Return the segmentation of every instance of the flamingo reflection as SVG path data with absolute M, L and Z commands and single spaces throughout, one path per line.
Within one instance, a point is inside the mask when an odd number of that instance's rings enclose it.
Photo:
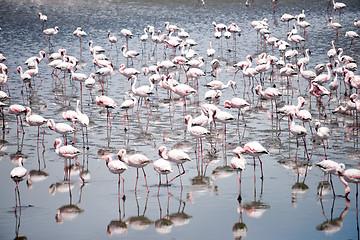
M 233 235 L 236 240 L 239 239 L 243 239 L 241 238 L 246 237 L 248 229 L 245 223 L 243 223 L 243 219 L 242 216 L 243 210 L 244 210 L 241 204 L 241 200 L 238 199 L 239 204 L 237 212 L 238 210 L 239 214 L 239 218 L 238 222 L 235 223 L 232 229 Z
M 64 220 L 69 221 L 71 221 L 84 211 L 80 208 L 77 205 L 81 203 L 82 189 L 85 185 L 86 184 L 82 184 L 79 189 L 79 199 L 77 203 L 75 204 L 72 203 L 72 194 L 71 190 L 73 186 L 69 181 L 66 185 L 67 185 L 69 194 L 69 204 L 64 205 L 57 209 L 56 216 L 55 215 L 56 222 L 61 224 Z
M 173 224 L 173 226 L 182 226 L 188 224 L 192 218 L 193 217 L 189 215 L 184 212 L 184 211 L 186 204 L 187 203 L 182 200 L 182 190 L 180 191 L 179 206 L 178 211 L 169 215 L 169 219 Z
M 321 209 L 322 207 L 322 212 L 325 218 L 325 221 L 321 224 L 316 227 L 316 230 L 322 231 L 327 235 L 333 234 L 340 231 L 342 229 L 343 225 L 344 218 L 348 211 L 350 206 L 350 202 L 346 197 L 345 200 L 345 208 L 340 214 L 338 218 L 333 218 L 333 213 L 334 209 L 335 201 L 336 198 L 333 198 L 331 209 L 331 216 L 329 220 L 326 216 L 322 200 L 320 197 Z
M 21 210 L 18 215 L 17 211 L 14 212 L 15 214 L 16 221 L 15 226 L 15 233 L 16 235 L 14 239 L 19 240 L 25 240 L 28 238 L 25 236 L 19 236 L 20 225 L 21 217 Z
M 109 236 L 116 235 L 126 235 L 128 230 L 128 228 L 127 223 L 122 220 L 125 218 L 125 199 L 122 199 L 123 205 L 123 216 L 121 216 L 120 197 L 119 195 L 118 197 L 118 204 L 119 220 L 111 220 L 111 221 L 107 226 L 107 233 Z
M 173 223 L 170 219 L 169 221 L 169 200 L 170 196 L 167 196 L 167 213 L 165 217 L 162 217 L 162 209 L 159 196 L 157 196 L 158 200 L 160 214 L 160 218 L 159 219 L 155 221 L 155 229 L 157 233 L 162 234 L 167 234 L 171 232 L 172 231 Z
M 131 229 L 136 230 L 143 230 L 148 229 L 148 227 L 154 223 L 154 222 L 147 217 L 145 215 L 147 208 L 147 206 L 149 194 L 146 195 L 146 197 L 144 209 L 142 215 L 140 215 L 140 208 L 138 198 L 136 194 L 135 193 L 135 198 L 137 206 L 138 211 L 137 212 L 137 216 L 133 216 L 128 218 L 126 221 L 126 223 Z

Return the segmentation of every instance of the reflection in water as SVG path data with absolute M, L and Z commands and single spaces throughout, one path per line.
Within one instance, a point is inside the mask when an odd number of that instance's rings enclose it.
M 308 169 L 310 168 L 307 164 L 304 166 L 302 166 L 297 164 L 295 165 L 296 167 L 292 170 L 297 173 L 297 179 L 296 183 L 292 186 L 292 205 L 295 209 L 296 208 L 297 200 L 299 194 L 303 194 L 307 192 L 309 189 L 308 185 L 304 183 L 307 175 Z M 300 182 L 300 176 L 303 176 L 303 178 L 302 182 Z
M 120 203 L 121 199 L 119 194 L 118 199 L 118 207 L 119 219 L 117 220 L 111 220 L 111 221 L 107 226 L 107 233 L 109 236 L 116 235 L 126 235 L 128 230 L 128 228 L 127 223 L 122 220 L 125 218 L 125 199 L 122 199 L 123 205 L 123 216 L 121 216 L 121 210 Z
M 28 238 L 25 236 L 19 236 L 20 223 L 21 217 L 21 211 L 19 211 L 19 215 L 17 211 L 14 212 L 15 214 L 16 221 L 15 226 L 15 232 L 16 236 L 15 236 L 14 240 L 25 240 Z
M 162 234 L 167 234 L 171 232 L 172 231 L 173 223 L 169 218 L 169 200 L 170 196 L 167 196 L 167 207 L 166 216 L 164 217 L 162 217 L 162 209 L 159 196 L 157 197 L 159 206 L 160 218 L 159 219 L 155 221 L 155 229 L 157 233 Z
M 243 223 L 242 212 L 243 214 L 243 208 L 241 205 L 241 200 L 238 199 L 239 204 L 238 209 L 239 214 L 239 218 L 238 222 L 235 223 L 232 229 L 233 233 L 233 235 L 236 240 L 241 239 L 244 237 L 246 237 L 248 229 L 245 223 Z
M 77 205 L 81 203 L 82 192 L 82 188 L 86 185 L 82 184 L 79 189 L 79 199 L 77 203 L 75 204 L 72 203 L 72 193 L 71 189 L 73 188 L 74 184 L 68 182 L 66 183 L 60 183 L 52 184 L 49 189 L 49 190 L 52 195 L 55 194 L 55 191 L 60 191 L 64 192 L 68 191 L 69 193 L 69 204 L 64 205 L 57 209 L 56 216 L 55 218 L 57 223 L 63 223 L 64 220 L 70 221 L 77 217 L 78 215 L 84 211 L 84 210 L 80 209 Z M 67 190 L 65 190 L 65 189 L 67 185 Z
M 322 198 L 320 198 L 321 208 L 322 208 L 322 212 L 326 220 L 321 224 L 316 227 L 316 230 L 318 230 L 322 231 L 327 235 L 333 234 L 340 231 L 342 229 L 343 225 L 344 218 L 348 211 L 350 206 L 350 202 L 346 197 L 345 199 L 344 197 L 346 206 L 344 210 L 340 213 L 339 217 L 334 219 L 333 216 L 334 207 L 336 198 L 333 198 L 331 209 L 330 219 L 327 218 L 324 209 L 323 205 Z
M 137 195 L 135 193 L 135 198 L 137 206 L 138 211 L 136 216 L 129 217 L 126 221 L 126 224 L 131 228 L 135 230 L 144 230 L 154 223 L 153 221 L 152 221 L 148 218 L 145 215 L 147 208 L 147 206 L 149 194 L 147 194 L 145 202 L 144 210 L 141 216 L 140 213 L 140 208 Z
M 192 218 L 193 217 L 189 215 L 184 212 L 185 207 L 186 203 L 182 200 L 182 189 L 180 193 L 179 203 L 179 207 L 177 212 L 169 215 L 169 219 L 173 224 L 173 226 L 182 226 L 188 224 Z M 182 205 L 182 209 L 181 207 Z

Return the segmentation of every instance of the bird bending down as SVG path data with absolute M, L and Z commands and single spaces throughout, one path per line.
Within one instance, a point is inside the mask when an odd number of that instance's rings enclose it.
M 342 163 L 338 163 L 334 161 L 330 160 L 322 160 L 321 162 L 314 164 L 314 165 L 318 167 L 324 172 L 324 176 L 321 182 L 321 187 L 323 187 L 323 183 L 325 178 L 327 174 L 330 174 L 330 181 L 332 188 L 334 197 L 335 197 L 335 193 L 332 181 L 332 174 L 337 175 L 339 171 L 343 172 L 345 169 L 345 165 Z M 322 198 L 322 190 L 321 188 L 320 194 L 320 198 Z
M 158 152 L 160 156 L 161 157 L 166 160 L 174 163 L 177 165 L 179 172 L 179 174 L 170 180 L 169 184 L 170 183 L 175 179 L 178 177 L 180 177 L 181 189 L 183 189 L 182 181 L 181 179 L 181 175 L 185 174 L 185 170 L 183 164 L 188 161 L 192 161 L 188 154 L 183 151 L 179 149 L 173 149 L 168 152 L 166 147 L 165 146 L 161 146 L 160 148 L 159 146 Z M 183 172 L 180 171 L 180 169 L 179 165 L 181 165 Z
M 47 126 L 52 130 L 62 135 L 63 135 L 64 140 L 64 144 L 67 145 L 67 138 L 66 136 L 76 132 L 75 128 L 74 128 L 69 125 L 65 123 L 55 123 L 53 119 L 49 119 L 47 122 Z M 73 143 L 75 143 L 75 137 L 73 140 Z
M 138 154 L 128 155 L 127 154 L 125 149 L 121 149 L 118 153 L 117 155 L 120 161 L 125 162 L 128 166 L 135 167 L 137 170 L 137 174 L 135 188 L 135 194 L 137 190 L 137 184 L 139 176 L 139 168 L 141 168 L 143 172 L 147 189 L 147 192 L 149 192 L 148 184 L 147 183 L 146 174 L 144 168 L 144 167 L 153 162 L 153 160 L 149 159 L 149 158 L 142 154 Z

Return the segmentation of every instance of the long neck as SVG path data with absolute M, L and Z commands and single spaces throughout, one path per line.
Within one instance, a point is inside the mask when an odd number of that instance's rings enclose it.
M 161 153 L 161 157 L 166 160 L 168 160 L 168 153 L 166 147 Z
M 134 81 L 131 88 L 133 93 L 134 92 L 136 91 L 136 87 L 135 87 L 137 82 L 137 78 L 134 74 Z
M 190 132 L 192 126 L 192 122 L 193 120 L 191 116 L 188 121 L 187 127 L 187 131 Z

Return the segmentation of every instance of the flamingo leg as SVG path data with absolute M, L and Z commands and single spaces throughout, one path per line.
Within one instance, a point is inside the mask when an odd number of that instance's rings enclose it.
M 149 190 L 147 181 L 146 174 L 144 168 L 142 168 L 144 176 L 147 189 L 147 193 L 149 193 Z

